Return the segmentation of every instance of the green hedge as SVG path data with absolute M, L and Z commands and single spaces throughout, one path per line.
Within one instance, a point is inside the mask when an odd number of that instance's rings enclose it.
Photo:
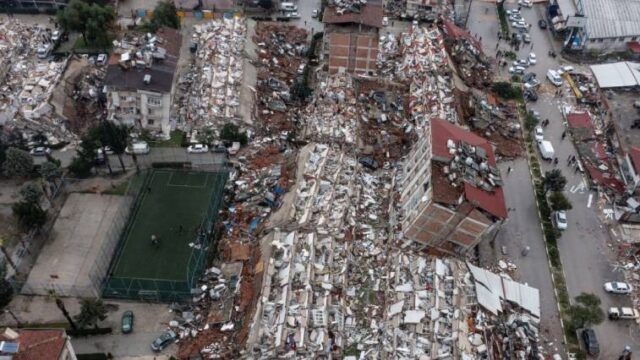
M 158 169 L 165 168 L 177 168 L 179 169 L 191 167 L 192 162 L 153 162 L 152 164 L 152 168 Z

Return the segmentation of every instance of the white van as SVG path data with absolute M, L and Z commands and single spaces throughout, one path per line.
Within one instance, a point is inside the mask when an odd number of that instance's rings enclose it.
M 538 141 L 538 147 L 542 158 L 546 160 L 552 160 L 554 157 L 554 150 L 552 145 L 550 141 L 544 140 L 540 140 L 542 141 Z
M 281 5 L 281 10 L 284 11 L 296 11 L 298 10 L 297 6 L 293 3 L 289 2 L 282 2 Z
M 37 48 L 36 53 L 38 58 L 41 59 L 45 59 L 51 54 L 52 48 L 51 44 L 43 44 L 43 45 Z
M 637 310 L 633 308 L 627 307 L 620 307 L 622 308 L 614 307 L 610 307 L 608 313 L 609 319 L 614 320 L 620 320 L 618 319 L 627 320 L 633 320 L 638 319 L 639 315 Z
M 551 83 L 555 85 L 556 86 L 561 86 L 562 84 L 562 78 L 558 72 L 550 69 L 547 73 L 547 77 Z
M 146 142 L 142 141 L 138 141 L 130 145 L 132 146 L 126 146 L 125 152 L 128 154 L 147 154 L 150 152 L 150 148 L 148 144 Z

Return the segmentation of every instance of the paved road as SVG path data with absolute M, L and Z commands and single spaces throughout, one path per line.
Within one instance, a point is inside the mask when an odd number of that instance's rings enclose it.
M 322 14 L 316 18 L 312 17 L 313 10 L 320 9 L 321 5 L 321 0 L 296 0 L 292 1 L 298 8 L 298 12 L 300 19 L 290 21 L 290 23 L 299 27 L 307 29 L 310 33 L 310 35 L 317 32 L 323 31 L 325 25 L 321 22 Z M 280 8 L 279 3 L 281 2 L 277 2 L 278 9 Z
M 153 162 L 167 162 L 190 161 L 195 165 L 201 165 L 220 164 L 224 162 L 225 155 L 211 152 L 202 154 L 188 154 L 185 148 L 151 148 L 149 154 L 137 156 L 138 163 L 145 166 L 149 166 Z M 68 167 L 76 153 L 75 150 L 67 150 L 65 151 L 53 151 L 51 156 L 61 161 L 62 167 Z M 120 165 L 117 155 L 109 155 L 109 163 L 114 170 L 120 170 Z M 123 161 L 126 168 L 131 168 L 135 165 L 130 155 L 123 155 Z M 46 157 L 35 157 L 33 161 L 37 164 L 46 161 Z
M 145 356 L 152 356 L 157 355 L 150 348 L 151 342 L 162 332 L 135 332 L 127 335 L 121 334 L 75 338 L 72 339 L 72 344 L 76 353 L 82 354 L 97 353 L 111 353 L 115 358 Z M 174 355 L 177 350 L 177 345 L 171 345 L 158 354 L 166 356 Z
M 584 292 L 592 292 L 601 298 L 603 311 L 610 306 L 630 305 L 630 298 L 609 295 L 604 292 L 602 286 L 604 282 L 622 278 L 622 274 L 613 272 L 609 265 L 610 253 L 606 245 L 610 235 L 598 217 L 598 194 L 588 190 L 581 174 L 568 167 L 566 160 L 570 155 L 577 155 L 569 137 L 562 141 L 561 134 L 565 129 L 560 110 L 562 104 L 573 104 L 573 99 L 567 97 L 570 91 L 564 87 L 565 98 L 556 98 L 553 94 L 556 88 L 545 79 L 548 68 L 557 68 L 564 63 L 562 59 L 548 57 L 548 51 L 559 47 L 559 43 L 555 42 L 548 31 L 539 29 L 536 22 L 543 16 L 544 8 L 541 4 L 532 9 L 522 9 L 522 14 L 526 21 L 533 24 L 530 32 L 533 46 L 525 46 L 518 52 L 519 58 L 526 58 L 531 50 L 537 54 L 538 63 L 529 70 L 535 72 L 542 83 L 539 93 L 540 97 L 536 103 L 529 104 L 529 108 L 538 111 L 543 119 L 549 118 L 550 124 L 545 130 L 545 138 L 552 142 L 559 161 L 557 168 L 562 170 L 568 181 L 566 194 L 573 204 L 573 209 L 568 212 L 568 228 L 558 242 L 569 291 L 572 297 Z M 534 224 L 538 227 L 537 220 L 531 213 L 531 207 L 534 200 L 531 191 L 511 191 L 510 186 L 511 179 L 507 178 L 505 186 L 508 206 L 516 208 L 515 215 L 512 211 L 510 222 L 498 237 L 498 247 L 501 241 L 518 246 L 526 237 L 529 243 L 535 238 L 531 253 L 536 253 L 541 241 L 540 231 L 532 228 Z M 630 345 L 637 351 L 640 347 L 639 331 L 637 324 L 605 320 L 596 330 L 602 349 L 600 359 L 614 359 L 626 345 Z M 484 7 L 492 7 L 487 3 L 473 2 L 471 16 L 480 17 L 479 21 L 469 21 L 470 31 L 483 37 L 485 51 L 494 53 L 499 23 L 497 17 L 490 11 L 484 16 Z M 545 259 L 531 256 L 513 260 L 521 267 L 522 280 L 529 281 L 532 285 L 541 284 L 547 276 Z M 524 178 L 525 173 L 520 162 L 516 162 L 511 178 Z M 545 284 L 541 285 L 543 312 L 548 308 L 549 299 Z M 553 169 L 553 165 L 542 162 L 543 171 Z M 506 43 L 502 42 L 500 49 L 508 50 Z M 506 71 L 502 70 L 502 77 L 510 78 Z M 516 8 L 512 3 L 506 7 Z
M 541 301 L 541 333 L 547 344 L 552 343 L 547 349 L 554 352 L 563 353 L 564 349 L 562 344 L 563 334 L 558 320 L 559 316 L 544 244 L 528 165 L 526 159 L 519 159 L 499 165 L 503 174 L 507 174 L 510 166 L 513 171 L 504 177 L 504 186 L 507 208 L 512 209 L 509 213 L 509 219 L 497 235 L 494 249 L 498 258 L 502 257 L 501 250 L 504 245 L 509 254 L 505 257 L 518 266 L 518 280 L 540 289 Z M 494 4 L 477 1 L 472 1 L 468 26 L 470 32 L 482 38 L 485 53 L 494 55 L 499 27 L 499 22 Z M 528 245 L 531 249 L 526 257 L 521 257 L 521 250 Z M 485 13 L 486 8 L 490 9 Z

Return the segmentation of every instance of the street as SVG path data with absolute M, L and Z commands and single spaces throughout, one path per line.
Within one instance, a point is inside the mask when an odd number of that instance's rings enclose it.
M 211 152 L 199 154 L 189 154 L 185 148 L 166 148 L 152 147 L 149 153 L 145 155 L 137 155 L 137 160 L 139 164 L 148 167 L 154 162 L 180 162 L 189 161 L 194 165 L 215 165 L 224 163 L 225 159 L 225 155 Z M 51 152 L 52 157 L 61 161 L 61 167 L 68 167 L 76 153 L 74 149 L 64 150 Z M 114 171 L 121 170 L 120 163 L 116 155 L 108 155 L 109 163 Z M 125 154 L 122 158 L 126 168 L 132 168 L 134 165 L 131 155 Z M 39 164 L 46 161 L 46 157 L 34 157 L 35 164 Z
M 546 78 L 547 69 L 557 69 L 568 62 L 548 56 L 548 52 L 553 50 L 559 53 L 560 44 L 553 39 L 550 31 L 540 29 L 536 23 L 544 16 L 545 5 L 539 4 L 530 9 L 522 8 L 521 13 L 526 22 L 532 24 L 530 32 L 532 44 L 524 44 L 517 53 L 519 59 L 526 59 L 531 51 L 537 55 L 537 64 L 528 68 L 526 72 L 535 72 L 541 83 L 538 92 L 539 98 L 537 102 L 527 104 L 527 109 L 539 111 L 542 119 L 549 119 L 550 123 L 544 130 L 544 137 L 552 143 L 559 162 L 557 166 L 541 160 L 542 173 L 557 167 L 567 179 L 565 194 L 573 204 L 573 209 L 568 211 L 568 228 L 558 241 L 560 253 L 569 293 L 572 298 L 583 292 L 593 293 L 600 297 L 602 310 L 606 312 L 610 306 L 631 306 L 630 298 L 623 296 L 614 296 L 604 292 L 603 285 L 606 281 L 622 280 L 622 274 L 614 272 L 610 264 L 611 253 L 607 247 L 609 233 L 598 217 L 599 194 L 588 189 L 587 180 L 567 164 L 567 158 L 572 155 L 578 156 L 569 136 L 562 140 L 562 134 L 566 129 L 560 109 L 564 104 L 574 105 L 567 83 L 562 86 L 564 97 L 554 97 L 556 89 Z M 508 164 L 514 171 L 504 179 L 507 205 L 511 209 L 509 221 L 500 232 L 496 240 L 496 252 L 503 246 L 507 247 L 510 260 L 519 267 L 520 279 L 540 289 L 542 298 L 542 326 L 545 333 L 548 329 L 554 339 L 561 339 L 556 302 L 552 291 L 550 274 L 546 256 L 528 167 L 526 159 L 520 159 Z M 634 323 L 616 322 L 605 319 L 603 323 L 595 327 L 601 349 L 600 359 L 612 359 L 619 355 L 626 344 L 637 350 L 634 344 L 640 341 L 638 326 Z M 472 2 L 468 24 L 470 33 L 481 36 L 485 53 L 495 55 L 499 21 L 495 5 L 482 2 Z M 508 67 L 500 69 L 499 77 L 510 82 Z M 528 245 L 532 249 L 526 257 L 520 256 L 520 249 Z M 505 41 L 500 41 L 499 50 L 511 50 Z M 585 66 L 573 65 L 577 71 L 589 71 Z M 516 4 L 507 4 L 506 8 L 515 8 Z M 523 185 L 529 184 L 525 192 Z

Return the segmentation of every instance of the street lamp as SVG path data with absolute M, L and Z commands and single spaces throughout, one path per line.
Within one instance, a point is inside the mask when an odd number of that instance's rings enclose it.
M 21 327 L 21 323 L 20 322 L 14 313 L 9 309 L 4 309 L 4 312 L 10 314 L 11 316 L 15 321 L 17 325 L 17 327 Z

